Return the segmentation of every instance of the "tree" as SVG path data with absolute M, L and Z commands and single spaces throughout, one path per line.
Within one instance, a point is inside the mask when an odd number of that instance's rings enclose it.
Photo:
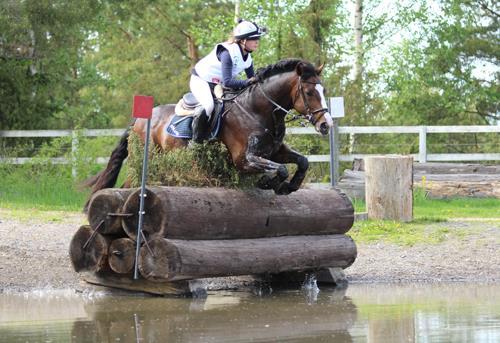
M 74 118 L 59 115 L 78 102 L 77 94 L 81 73 L 80 67 L 83 45 L 93 28 L 100 5 L 98 0 L 86 0 L 78 2 L 69 2 L 61 0 L 43 1 L 1 1 L 0 6 L 0 129 L 63 127 L 74 123 Z
M 188 90 L 190 73 L 192 68 L 199 58 L 209 52 L 217 42 L 226 40 L 233 25 L 233 7 L 228 5 L 228 1 L 213 1 L 208 7 L 205 1 L 195 0 L 178 1 L 164 0 L 142 0 L 128 2 L 116 1 L 108 2 L 103 12 L 104 21 L 103 28 L 98 37 L 98 49 L 87 55 L 87 64 L 96 65 L 99 74 L 104 75 L 108 87 L 91 86 L 82 90 L 86 95 L 98 98 L 101 105 L 101 112 L 108 114 L 112 119 L 112 126 L 124 127 L 130 119 L 131 100 L 134 94 L 148 94 L 154 96 L 156 104 L 174 103 Z
M 494 10 L 494 1 L 481 1 L 477 2 L 467 1 L 449 0 L 441 3 L 440 14 L 430 17 L 427 30 L 420 35 L 407 40 L 399 47 L 395 49 L 386 63 L 385 68 L 388 96 L 386 100 L 388 106 L 387 117 L 392 121 L 400 123 L 423 124 L 490 124 L 499 119 L 500 88 L 498 83 L 500 74 L 498 67 L 500 52 L 498 41 L 498 15 Z

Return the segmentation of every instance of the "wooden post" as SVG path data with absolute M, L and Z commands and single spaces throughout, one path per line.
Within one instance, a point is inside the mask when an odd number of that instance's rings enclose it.
M 412 192 L 413 177 L 412 176 L 413 160 L 412 156 L 392 155 L 385 156 L 374 156 L 365 158 L 366 205 L 369 219 L 387 219 L 407 222 L 412 220 L 413 213 Z

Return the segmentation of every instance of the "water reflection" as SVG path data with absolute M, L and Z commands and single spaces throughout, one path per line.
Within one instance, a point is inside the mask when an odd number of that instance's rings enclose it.
M 313 342 L 494 342 L 500 341 L 500 285 L 485 285 L 456 284 L 452 285 L 414 285 L 402 286 L 380 285 L 352 285 L 346 290 L 322 289 L 312 295 L 308 294 L 310 286 L 299 291 L 277 292 L 262 297 L 248 292 L 209 292 L 205 298 L 164 298 L 139 296 L 79 295 L 69 292 L 54 292 L 35 294 L 0 294 L 0 342 L 37 342 L 41 341 L 64 342 L 243 342 L 251 341 L 262 342 L 282 341 Z
M 313 306 L 309 305 L 305 299 L 295 292 L 281 294 L 258 298 L 247 293 L 232 293 L 209 294 L 205 299 L 195 299 L 191 301 L 179 299 L 151 298 L 147 299 L 137 298 L 104 298 L 85 304 L 88 320 L 74 322 L 71 336 L 80 337 L 89 329 L 105 340 L 133 341 L 137 335 L 141 340 L 149 342 L 169 341 L 190 342 L 223 342 L 272 341 L 278 339 L 296 339 L 314 341 L 322 337 L 331 337 L 337 335 L 344 337 L 350 337 L 348 330 L 355 322 L 357 314 L 356 308 L 350 299 L 346 298 L 343 292 L 325 292 L 320 300 Z M 139 321 L 139 326 L 134 323 L 135 316 Z M 89 321 L 93 327 L 88 326 Z
M 376 285 L 358 285 L 349 287 L 347 294 L 353 299 L 359 310 L 359 320 L 351 330 L 352 336 L 366 336 L 368 342 L 500 342 L 500 285 L 462 284 L 439 284 L 419 285 L 412 284 L 398 286 Z

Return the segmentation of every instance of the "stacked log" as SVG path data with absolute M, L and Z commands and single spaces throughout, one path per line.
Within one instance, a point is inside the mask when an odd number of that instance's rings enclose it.
M 456 163 L 413 163 L 413 178 L 414 186 L 424 189 L 427 195 L 432 198 L 472 197 L 477 198 L 491 197 L 494 198 L 500 198 L 500 165 L 494 165 L 464 164 Z M 338 187 L 351 198 L 361 199 L 365 199 L 365 173 L 363 160 L 356 160 L 353 165 L 353 170 L 345 170 L 338 183 Z
M 301 190 L 286 196 L 277 196 L 270 191 L 242 191 L 219 188 L 160 187 L 152 187 L 147 189 L 143 208 L 148 215 L 144 216 L 143 230 L 147 239 L 166 237 L 173 239 L 204 240 L 221 239 L 241 239 L 298 235 L 343 234 L 351 228 L 353 223 L 353 208 L 349 199 L 342 193 L 334 191 L 323 191 Z M 122 219 L 123 227 L 129 237 L 135 239 L 138 221 L 140 188 L 129 196 L 122 211 L 131 215 Z
M 356 247 L 352 239 L 344 234 L 353 226 L 354 210 L 351 202 L 344 194 L 334 190 L 301 190 L 287 196 L 277 196 L 270 191 L 247 191 L 216 188 L 151 187 L 147 190 L 144 205 L 143 236 L 138 265 L 143 281 L 151 282 L 165 284 L 168 288 L 180 281 L 185 288 L 185 280 L 210 277 L 282 273 L 294 271 L 314 271 L 332 268 L 348 268 L 356 259 Z M 132 285 L 132 274 L 135 263 L 135 255 L 140 189 L 107 189 L 96 193 L 89 204 L 88 219 L 91 225 L 80 228 L 73 239 L 70 248 L 70 254 L 75 270 L 89 276 L 86 281 L 103 284 L 102 279 L 121 284 L 116 286 L 137 290 L 137 284 Z
M 100 234 L 87 225 L 84 225 L 79 228 L 73 237 L 70 243 L 70 256 L 72 264 L 76 272 L 85 271 L 101 272 L 108 269 L 107 258 L 108 254 L 108 250 L 111 240 L 109 237 Z
M 132 189 L 104 189 L 96 192 L 90 200 L 87 214 L 88 214 L 89 225 L 95 230 L 99 230 L 99 233 L 103 234 L 118 235 L 125 235 L 122 226 L 122 218 L 123 214 L 121 211 L 126 200 L 132 191 Z
M 331 267 L 347 268 L 354 262 L 356 247 L 352 239 L 344 235 L 327 235 L 325 236 L 291 236 L 255 239 L 215 240 L 173 240 L 161 238 L 150 241 L 151 252 L 145 245 L 141 249 L 139 264 L 140 272 L 146 278 L 153 281 L 170 281 L 219 276 L 274 273 L 290 271 L 315 270 Z

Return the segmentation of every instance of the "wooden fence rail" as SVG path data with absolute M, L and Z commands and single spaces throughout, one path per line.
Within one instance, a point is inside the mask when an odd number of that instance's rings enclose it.
M 419 150 L 418 154 L 411 154 L 415 159 L 422 163 L 430 161 L 500 161 L 500 153 L 450 153 L 432 154 L 427 152 L 427 135 L 435 133 L 500 133 L 500 126 L 483 126 L 477 125 L 475 126 L 352 126 L 338 127 L 338 134 L 345 134 L 353 135 L 362 134 L 386 134 L 390 133 L 407 134 L 418 134 L 419 140 Z M 82 130 L 16 130 L 0 131 L 0 138 L 39 137 L 72 137 L 72 159 L 60 158 L 52 158 L 51 162 L 64 164 L 73 163 L 73 175 L 76 175 L 75 160 L 79 137 L 114 136 L 119 136 L 123 134 L 124 129 L 86 129 Z M 287 129 L 287 133 L 294 135 L 310 134 L 319 135 L 313 128 L 292 127 Z M 20 157 L 14 158 L 0 157 L 0 162 L 15 164 L 21 164 L 31 162 L 37 158 Z M 352 161 L 357 158 L 363 158 L 371 154 L 340 154 L 337 161 Z M 308 155 L 309 162 L 332 162 L 330 155 Z M 107 157 L 102 157 L 97 160 L 98 163 L 107 163 Z M 500 152 L 500 144 L 498 148 Z

